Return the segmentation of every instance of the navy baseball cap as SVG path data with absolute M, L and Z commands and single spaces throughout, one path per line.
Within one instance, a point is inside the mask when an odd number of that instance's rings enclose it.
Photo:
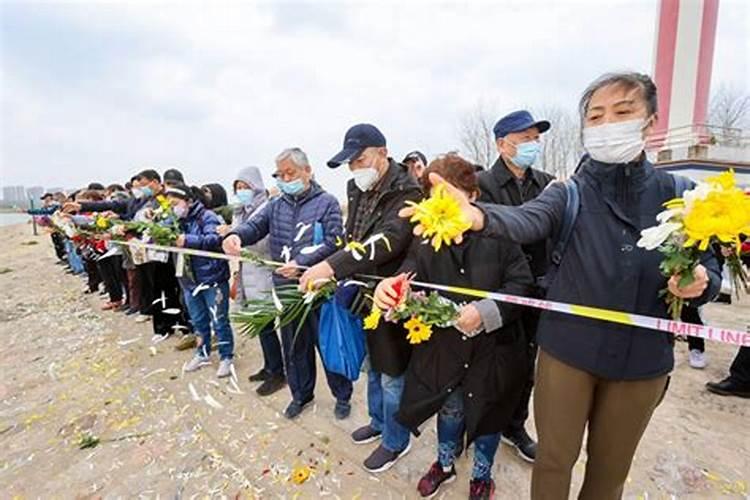
M 536 128 L 541 134 L 550 129 L 550 122 L 545 120 L 539 121 L 534 120 L 530 112 L 524 110 L 520 110 L 511 113 L 501 118 L 494 126 L 493 131 L 496 139 L 504 137 L 510 133 L 520 132 L 532 128 Z
M 350 128 L 345 135 L 342 150 L 326 163 L 331 168 L 335 168 L 354 159 L 365 149 L 369 147 L 386 147 L 386 140 L 382 133 L 373 125 L 369 124 L 357 124 Z

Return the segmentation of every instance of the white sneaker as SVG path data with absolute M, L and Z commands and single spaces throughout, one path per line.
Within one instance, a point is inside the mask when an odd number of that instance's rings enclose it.
M 707 365 L 707 358 L 706 353 L 695 349 L 689 351 L 689 364 L 692 368 L 697 369 L 704 369 Z
M 202 356 L 196 354 L 185 366 L 185 372 L 192 372 L 197 370 L 206 365 L 210 364 L 210 358 Z
M 231 376 L 232 359 L 224 359 L 220 361 L 219 367 L 217 371 L 217 378 L 223 378 Z

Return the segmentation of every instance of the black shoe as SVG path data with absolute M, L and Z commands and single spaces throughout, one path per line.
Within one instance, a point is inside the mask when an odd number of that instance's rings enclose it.
M 344 420 L 350 416 L 351 409 L 351 405 L 349 401 L 337 401 L 335 405 L 334 411 L 334 415 L 337 420 Z
M 730 294 L 722 293 L 720 293 L 714 302 L 719 303 L 727 304 L 731 304 L 732 303 L 731 296 Z
M 262 382 L 268 380 L 271 376 L 271 374 L 266 371 L 264 367 L 257 372 L 249 376 L 248 379 L 251 382 Z
M 410 451 L 411 445 L 410 441 L 403 450 L 399 452 L 392 452 L 385 448 L 382 444 L 376 448 L 364 462 L 364 468 L 371 473 L 376 473 L 383 472 L 391 468 L 396 462 Z
M 366 444 L 377 440 L 381 438 L 382 432 L 376 430 L 369 425 L 365 425 L 355 430 L 351 435 L 352 441 L 356 444 Z
M 257 394 L 262 397 L 271 395 L 280 390 L 286 385 L 286 378 L 282 375 L 270 375 L 256 390 Z
M 303 402 L 292 401 L 288 406 L 284 412 L 284 415 L 286 418 L 291 420 L 299 416 L 306 407 L 307 407 L 313 402 L 314 398 L 311 398 Z
M 719 382 L 710 382 L 706 383 L 707 390 L 713 393 L 721 395 L 742 397 L 743 398 L 750 398 L 750 386 L 746 385 L 742 385 L 738 383 L 730 376 Z
M 470 482 L 469 500 L 488 500 L 494 498 L 495 484 L 492 479 L 486 480 L 476 480 L 472 479 Z
M 526 461 L 530 463 L 534 463 L 535 459 L 537 443 L 533 441 L 524 428 L 519 429 L 521 430 L 510 432 L 502 435 L 502 441 L 516 448 L 519 456 Z
M 450 472 L 445 472 L 442 467 L 438 462 L 434 462 L 428 472 L 419 480 L 417 489 L 422 498 L 431 498 L 438 494 L 441 485 L 453 482 L 456 478 L 456 472 L 454 467 L 452 466 Z

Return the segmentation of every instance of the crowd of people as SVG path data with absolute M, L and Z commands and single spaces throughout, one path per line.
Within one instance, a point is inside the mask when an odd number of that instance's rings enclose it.
M 666 305 L 659 292 L 664 287 L 689 302 L 682 318 L 698 324 L 701 306 L 720 297 L 722 249 L 706 251 L 690 285 L 660 275 L 659 254 L 636 247 L 641 230 L 652 225 L 664 202 L 681 195 L 672 175 L 654 168 L 645 155 L 645 139 L 657 120 L 657 88 L 647 75 L 618 72 L 596 80 L 584 91 L 580 105 L 584 155 L 573 177 L 581 203 L 571 217 L 568 186 L 534 167 L 543 134 L 556 125 L 520 109 L 500 118 L 494 128 L 498 160 L 486 170 L 452 153 L 429 160 L 416 150 L 398 162 L 389 156 L 386 138 L 373 124 L 357 124 L 346 132 L 341 150 L 327 162 L 328 168 L 349 168 L 345 219 L 339 201 L 316 181 L 308 156 L 300 148 L 287 148 L 276 157 L 273 171 L 250 166 L 237 172 L 229 197 L 221 185 L 190 186 L 178 170 L 143 170 L 123 185 L 93 183 L 72 194 L 46 193 L 43 207 L 29 212 L 39 217 L 60 216 L 83 228 L 96 223 L 96 214 L 128 221 L 150 221 L 166 199 L 179 230 L 174 247 L 240 255 L 243 249 L 283 265 L 273 269 L 243 260 L 236 269 L 226 260 L 200 255 L 183 256 L 161 250 L 125 246 L 104 238 L 71 238 L 57 231 L 51 234 L 56 255 L 69 272 L 85 278 L 86 292 L 104 296 L 103 310 L 118 311 L 152 325 L 154 336 L 180 335 L 179 349 L 194 350 L 184 369 L 191 372 L 212 364 L 211 350 L 218 350 L 218 378 L 233 375 L 234 338 L 229 305 L 266 297 L 273 289 L 294 283 L 306 291 L 332 280 L 360 279 L 364 275 L 385 277 L 373 291 L 375 307 L 394 308 L 412 276 L 425 281 L 667 317 Z M 494 491 L 493 464 L 500 442 L 507 442 L 532 466 L 532 499 L 568 499 L 572 471 L 588 429 L 586 475 L 579 495 L 582 499 L 620 499 L 638 443 L 666 391 L 674 364 L 674 336 L 645 329 L 446 293 L 440 295 L 461 305 L 455 325 L 439 328 L 429 341 L 412 346 L 399 323 L 384 321 L 367 333 L 366 390 L 369 421 L 351 433 L 354 444 L 374 446 L 362 464 L 370 473 L 383 473 L 406 455 L 424 423 L 437 414 L 436 457 L 416 486 L 421 497 L 431 497 L 456 477 L 455 459 L 473 445 L 470 498 L 491 498 Z M 303 318 L 277 329 L 273 323 L 258 335 L 264 365 L 248 376 L 260 398 L 288 388 L 290 399 L 283 416 L 297 419 L 314 400 L 316 357 L 322 325 L 315 309 Z M 438 185 L 446 185 L 472 227 L 460 241 L 434 251 L 411 225 L 408 204 L 429 195 Z M 717 394 L 750 397 L 750 348 L 741 348 L 726 379 L 706 386 Z M 323 366 L 334 404 L 333 418 L 350 417 L 353 381 Z M 347 249 L 341 242 L 361 242 L 380 235 L 388 242 L 366 259 Z M 707 364 L 702 339 L 689 338 L 690 364 L 697 369 Z M 533 388 L 537 443 L 526 430 Z M 262 173 L 271 174 L 276 186 L 265 186 Z

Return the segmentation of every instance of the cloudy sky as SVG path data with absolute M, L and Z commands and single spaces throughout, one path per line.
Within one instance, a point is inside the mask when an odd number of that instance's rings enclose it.
M 348 126 L 364 121 L 376 124 L 386 135 L 391 153 L 398 158 L 416 147 L 431 155 L 458 148 L 460 119 L 480 102 L 498 111 L 554 105 L 572 108 L 585 84 L 603 72 L 622 68 L 651 72 L 658 0 L 518 1 L 484 3 L 475 1 L 434 3 L 321 2 L 259 3 L 107 3 L 1 2 L 0 9 L 1 42 L 0 185 L 16 184 L 73 187 L 92 181 L 123 182 L 143 167 L 180 167 L 191 184 L 219 181 L 228 186 L 239 167 L 256 164 L 271 173 L 275 154 L 287 146 L 299 146 L 308 151 L 322 185 L 341 197 L 345 189 L 346 171 L 329 171 L 324 162 L 337 151 Z M 721 0 L 713 82 L 750 89 L 750 1 Z

